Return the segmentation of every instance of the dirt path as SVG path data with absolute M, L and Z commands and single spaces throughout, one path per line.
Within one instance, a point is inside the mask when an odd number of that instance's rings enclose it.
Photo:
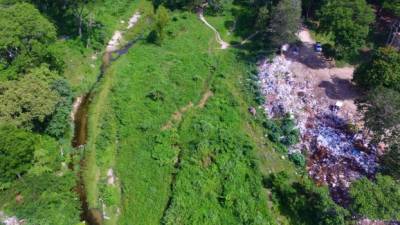
M 312 44 L 316 43 L 316 42 L 312 37 L 309 30 L 306 28 L 302 28 L 300 32 L 297 35 L 301 42 L 306 43 Z
M 161 129 L 162 130 L 166 130 L 171 129 L 174 124 L 178 123 L 182 120 L 183 114 L 187 112 L 190 109 L 194 107 L 199 108 L 204 108 L 209 98 L 213 96 L 213 92 L 210 90 L 206 90 L 208 91 L 204 92 L 201 99 L 196 106 L 191 102 L 190 102 L 186 105 L 182 107 L 177 111 L 173 113 L 171 117 L 164 125 Z
M 202 11 L 199 11 L 198 13 L 199 19 L 211 29 L 213 30 L 215 34 L 216 40 L 221 46 L 220 48 L 223 49 L 227 49 L 231 45 L 223 40 L 222 39 L 220 34 L 212 25 L 208 23 L 206 19 L 205 19 Z

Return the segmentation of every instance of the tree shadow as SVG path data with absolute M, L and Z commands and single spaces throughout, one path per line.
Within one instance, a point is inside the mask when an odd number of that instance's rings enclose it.
M 331 67 L 331 65 L 328 60 L 324 57 L 322 53 L 319 53 L 315 52 L 313 44 L 303 43 L 296 43 L 289 48 L 289 50 L 284 53 L 286 57 L 294 61 L 297 61 L 313 69 L 322 69 Z
M 349 80 L 336 77 L 335 77 L 330 81 L 323 81 L 320 83 L 318 87 L 326 89 L 325 90 L 325 92 L 328 97 L 328 98 L 336 100 L 344 100 L 355 99 L 360 96 L 359 95 L 357 89 L 357 87 Z

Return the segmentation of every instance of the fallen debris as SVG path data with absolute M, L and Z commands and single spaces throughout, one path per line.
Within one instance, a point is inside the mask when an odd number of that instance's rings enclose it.
M 4 212 L 0 211 L 0 224 L 2 223 L 6 225 L 21 225 L 25 224 L 25 220 L 21 220 L 16 217 L 17 216 L 11 216 L 13 217 L 6 216 Z
M 259 64 L 259 86 L 266 101 L 263 107 L 269 118 L 279 118 L 288 113 L 293 116 L 301 135 L 301 142 L 289 149 L 290 153 L 300 152 L 306 150 L 308 157 L 307 169 L 311 178 L 321 185 L 328 185 L 335 201 L 344 205 L 348 204 L 347 191 L 351 182 L 363 176 L 371 176 L 375 174 L 377 167 L 376 159 L 377 155 L 376 147 L 371 144 L 369 134 L 363 130 L 362 116 L 357 110 L 354 103 L 353 95 L 345 95 L 340 91 L 333 95 L 321 84 L 325 82 L 333 82 L 338 75 L 330 75 L 318 80 L 318 73 L 304 77 L 304 73 L 310 73 L 312 69 L 278 55 L 272 61 L 264 60 Z M 337 85 L 346 85 L 346 81 Z M 331 72 L 341 72 L 336 70 L 331 69 Z M 336 86 L 331 89 L 337 90 Z

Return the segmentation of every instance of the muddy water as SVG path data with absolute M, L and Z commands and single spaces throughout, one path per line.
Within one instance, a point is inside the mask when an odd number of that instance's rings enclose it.
M 73 115 L 74 121 L 74 134 L 71 145 L 75 148 L 79 148 L 83 150 L 88 138 L 88 113 L 90 106 L 90 104 L 95 94 L 94 89 L 101 80 L 105 74 L 108 67 L 121 56 L 127 53 L 128 51 L 141 37 L 138 38 L 130 42 L 118 50 L 111 52 L 106 52 L 103 57 L 102 62 L 100 74 L 98 76 L 96 81 L 88 92 L 83 95 L 81 100 L 77 107 L 75 114 Z M 101 210 L 89 208 L 85 189 L 85 185 L 82 173 L 86 163 L 83 155 L 80 164 L 80 168 L 78 176 L 78 183 L 75 189 L 79 196 L 81 203 L 82 212 L 81 215 L 81 220 L 86 222 L 86 224 L 91 225 L 103 225 L 103 215 Z

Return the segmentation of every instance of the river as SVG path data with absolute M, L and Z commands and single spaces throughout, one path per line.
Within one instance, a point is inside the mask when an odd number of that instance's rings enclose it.
M 128 51 L 142 36 L 140 35 L 139 37 L 129 42 L 120 48 L 111 48 L 108 45 L 106 51 L 103 56 L 99 75 L 97 77 L 96 82 L 92 86 L 89 91 L 76 99 L 74 105 L 74 109 L 72 115 L 74 126 L 74 135 L 71 143 L 74 148 L 84 151 L 88 136 L 88 114 L 91 103 L 96 94 L 94 90 L 106 74 L 107 69 L 120 57 L 128 52 Z M 84 153 L 80 161 L 80 169 L 78 173 L 78 181 L 75 190 L 78 194 L 81 202 L 81 220 L 86 222 L 89 225 L 103 225 L 103 214 L 100 209 L 90 208 L 87 199 L 83 174 L 83 170 L 86 164 Z M 136 12 L 134 16 L 138 17 Z M 131 25 L 133 24 L 129 24 L 128 29 Z

